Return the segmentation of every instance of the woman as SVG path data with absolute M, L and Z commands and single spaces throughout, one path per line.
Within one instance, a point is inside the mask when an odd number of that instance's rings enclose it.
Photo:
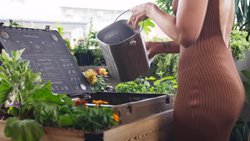
M 180 53 L 178 76 L 178 90 L 174 108 L 174 130 L 175 134 L 174 141 L 228 141 L 232 128 L 242 109 L 244 101 L 244 89 L 241 80 L 235 67 L 230 48 L 230 35 L 233 22 L 234 12 L 234 0 L 181 0 L 173 2 L 173 6 L 176 16 L 169 15 L 160 10 L 154 3 L 147 3 L 139 5 L 131 10 L 133 13 L 127 24 L 132 24 L 135 29 L 139 21 L 150 18 L 174 41 L 168 42 L 147 42 L 147 48 L 150 58 L 159 53 Z

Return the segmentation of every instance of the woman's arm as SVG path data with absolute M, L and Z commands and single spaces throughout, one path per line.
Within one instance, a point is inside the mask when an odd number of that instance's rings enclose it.
M 173 41 L 161 42 L 152 42 L 148 41 L 150 42 L 146 42 L 146 48 L 148 52 L 148 55 L 149 59 L 153 57 L 157 54 L 164 53 L 179 53 L 180 51 L 180 47 L 178 43 L 177 45 L 177 43 Z
M 151 3 L 147 3 L 140 5 L 139 5 L 131 10 L 133 14 L 127 24 L 131 24 L 132 23 L 135 29 L 138 24 L 138 22 L 144 20 L 148 18 L 151 18 L 165 33 L 177 43 L 184 47 L 188 47 L 194 43 L 198 38 L 200 34 L 201 30 L 204 20 L 207 8 L 208 2 L 208 0 L 179 0 L 178 5 L 178 11 L 176 16 L 172 16 L 164 12 L 158 8 L 155 4 Z

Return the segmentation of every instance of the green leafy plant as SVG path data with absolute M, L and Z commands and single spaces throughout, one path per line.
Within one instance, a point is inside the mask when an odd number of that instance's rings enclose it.
M 236 122 L 232 130 L 230 137 L 230 141 L 248 141 L 249 133 L 249 123 L 246 122 L 239 118 Z
M 155 27 L 155 25 L 151 20 L 150 18 L 149 18 L 145 20 L 143 25 L 143 21 L 139 22 L 139 25 L 142 26 L 143 26 L 143 30 L 148 36 L 151 31 L 152 30 L 150 29 Z
M 249 1 L 245 0 L 235 0 L 235 23 L 238 23 L 233 27 L 236 29 L 238 29 L 243 30 L 248 32 L 248 36 L 249 35 L 249 31 L 250 29 L 249 25 L 250 21 L 250 11 L 249 9 L 250 5 Z
M 177 78 L 178 74 L 178 66 L 179 54 L 159 54 L 157 55 L 156 55 L 154 60 L 151 65 L 151 68 L 152 72 L 157 73 L 164 72 L 164 74 L 168 76 L 172 75 Z M 162 38 L 154 37 L 149 41 L 156 41 L 154 42 L 161 41 L 169 41 L 172 39 L 168 38 Z
M 243 31 L 236 30 L 232 30 L 230 42 L 232 54 L 236 60 L 243 60 L 245 57 L 245 50 L 249 50 L 250 52 L 250 45 L 248 41 L 246 40 L 247 34 L 247 32 Z
M 98 47 L 95 47 L 97 48 L 93 50 L 93 54 L 95 58 L 94 59 L 94 66 L 102 66 L 106 65 L 106 63 L 103 55 L 101 49 L 99 45 Z
M 19 24 L 16 22 L 15 22 L 11 19 L 9 19 L 9 27 L 24 27 L 22 26 L 22 22 L 21 20 L 21 24 Z
M 17 52 L 12 51 L 12 58 L 3 49 L 0 58 L 2 62 L 0 69 L 0 78 L 1 82 L 0 91 L 0 107 L 4 104 L 8 109 L 8 113 L 14 116 L 7 119 L 6 127 L 4 132 L 6 137 L 11 137 L 13 141 L 39 140 L 44 133 L 43 126 L 47 126 L 67 128 L 73 128 L 80 124 L 85 128 L 76 128 L 80 130 L 98 131 L 107 129 L 118 123 L 113 121 L 113 116 L 112 109 L 98 108 L 89 108 L 81 109 L 77 108 L 71 100 L 67 95 L 63 94 L 58 95 L 51 92 L 51 82 L 44 82 L 39 73 L 34 73 L 30 70 L 29 65 L 29 61 L 25 61 L 21 60 L 21 55 L 24 49 Z M 83 117 L 91 117 L 91 119 L 87 119 L 83 124 L 81 119 Z M 90 121 L 93 123 L 86 123 Z M 89 128 L 93 126 L 96 128 Z M 92 124 L 96 124 L 95 126 Z
M 155 77 L 145 77 L 145 79 L 141 78 L 137 78 L 136 80 L 118 84 L 115 88 L 116 92 L 136 93 L 150 93 L 169 94 L 175 94 L 176 89 L 177 87 L 177 83 L 173 76 L 163 77 L 163 72 L 157 73 L 160 78 L 160 79 L 157 80 Z M 153 85 L 150 84 L 150 80 L 153 84 Z
M 242 70 L 241 72 L 245 75 L 248 80 L 249 81 L 243 81 L 243 83 L 245 90 L 245 101 L 246 103 L 250 103 L 250 71 L 246 70 Z
M 64 27 L 64 26 L 60 24 L 62 23 L 57 23 L 53 26 L 57 29 L 58 33 L 62 36 L 60 37 L 63 37 L 64 31 L 63 33 Z

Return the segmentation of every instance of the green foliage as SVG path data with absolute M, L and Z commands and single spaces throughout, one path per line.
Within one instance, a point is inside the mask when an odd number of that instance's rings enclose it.
M 151 20 L 149 17 L 148 20 L 147 18 L 144 22 L 144 26 L 143 23 L 143 21 L 139 22 L 139 25 L 142 26 L 143 24 L 143 30 L 148 36 L 151 31 L 152 30 L 150 29 L 155 27 L 155 25 Z
M 163 77 L 164 72 L 159 72 L 161 73 L 157 73 L 160 78 L 159 80 L 156 80 L 156 78 L 151 76 L 150 78 L 146 77 L 145 79 L 141 78 L 137 78 L 136 80 L 118 84 L 115 89 L 116 91 L 116 92 L 135 93 L 150 93 L 169 94 L 174 94 L 176 90 L 177 86 L 177 83 L 174 77 L 168 76 L 170 77 Z M 150 81 L 154 82 L 153 83 L 153 85 L 150 84 Z
M 156 55 L 154 60 L 152 64 L 151 65 L 151 69 L 156 73 L 164 72 L 167 76 L 172 75 L 177 78 L 178 74 L 178 66 L 179 54 L 160 54 Z M 162 38 L 154 37 L 149 41 L 156 41 L 154 42 L 161 41 L 169 41 L 172 39 L 168 38 Z
M 57 23 L 54 25 L 55 29 L 56 27 L 58 32 L 61 36 L 62 38 L 64 33 L 64 31 L 63 33 L 64 27 L 64 26 L 59 23 Z
M 243 31 L 236 30 L 232 30 L 230 42 L 232 54 L 236 60 L 243 60 L 245 57 L 245 51 L 247 48 L 250 52 L 250 45 L 248 41 L 246 40 L 247 34 L 247 32 Z
M 94 59 L 94 66 L 102 66 L 106 65 L 106 63 L 103 55 L 100 47 L 97 48 L 93 50 L 91 51 L 93 51 Z
M 113 87 L 107 83 L 106 82 L 108 81 L 107 77 L 106 77 L 102 75 L 97 75 L 97 82 L 93 85 L 90 87 L 96 92 L 109 92 L 113 91 Z
M 246 82 L 247 81 L 243 81 L 243 83 L 245 90 L 245 102 L 249 104 L 250 102 L 250 71 L 246 70 L 242 70 L 241 72 L 247 77 L 248 81 Z
M 230 137 L 230 141 L 248 141 L 249 133 L 249 127 L 248 123 L 243 121 L 243 120 L 239 118 L 236 122 L 232 130 Z
M 157 0 L 156 3 L 159 7 L 160 9 L 169 14 L 173 14 L 172 1 L 174 0 Z
M 99 107 L 85 108 L 85 110 L 79 110 L 83 108 L 81 107 L 77 107 L 74 111 L 74 113 L 71 118 L 74 122 L 73 123 L 73 128 L 86 131 L 97 132 L 105 130 L 111 128 L 112 126 L 117 124 L 118 123 L 114 121 L 112 117 L 113 117 L 113 109 L 112 109 L 105 107 Z
M 25 120 L 20 120 L 17 118 L 9 118 L 7 121 L 6 126 L 4 132 L 6 137 L 11 137 L 13 141 L 36 141 L 40 140 L 40 139 L 44 133 L 43 126 L 34 120 L 27 119 Z
M 24 27 L 22 26 L 22 22 L 21 20 L 21 25 L 15 22 L 11 19 L 9 19 L 9 27 Z
M 179 54 L 161 54 L 157 55 L 154 61 L 154 63 L 157 62 L 156 67 L 157 65 L 156 72 L 157 73 L 161 72 L 161 71 L 166 73 L 166 75 L 172 75 L 176 77 L 178 76 L 178 66 Z
M 236 28 L 240 28 L 238 29 L 243 30 L 249 32 L 250 28 L 249 26 L 250 18 L 250 5 L 248 1 L 246 0 L 235 0 L 235 23 L 237 23 Z
M 0 107 L 1 107 L 3 103 L 7 100 L 9 95 L 12 90 L 12 88 L 10 84 L 4 79 L 1 81 L 0 91 L 1 95 L 0 96 Z

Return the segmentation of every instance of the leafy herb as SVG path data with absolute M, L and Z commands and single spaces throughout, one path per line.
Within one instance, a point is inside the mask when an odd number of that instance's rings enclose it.
M 136 93 L 158 93 L 167 94 L 171 94 L 175 93 L 177 86 L 176 80 L 171 76 L 167 77 L 163 77 L 163 74 L 165 73 L 159 72 L 161 73 L 157 73 L 160 78 L 159 80 L 155 80 L 157 79 L 154 77 L 147 78 L 147 76 L 145 79 L 141 78 L 137 78 L 136 80 L 128 82 L 118 84 L 115 89 L 117 92 Z M 153 85 L 151 85 L 149 81 L 153 81 Z

